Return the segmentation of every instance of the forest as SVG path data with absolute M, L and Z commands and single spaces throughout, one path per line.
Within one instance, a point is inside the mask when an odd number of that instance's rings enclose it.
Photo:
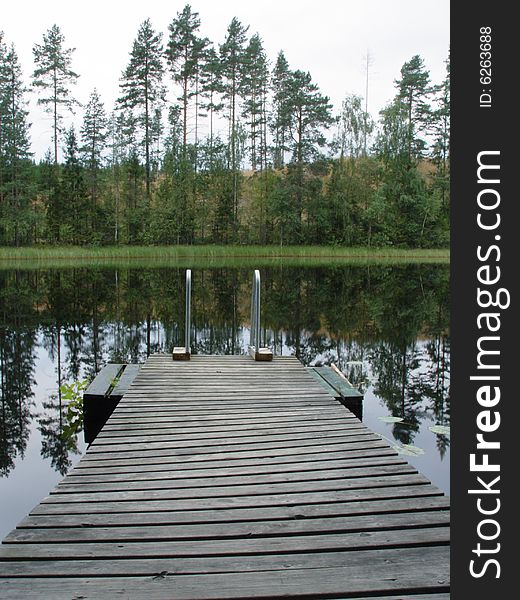
M 188 4 L 171 21 L 164 35 L 147 19 L 140 25 L 118 82 L 119 96 L 113 107 L 106 107 L 96 88 L 83 106 L 73 94 L 79 75 L 74 69 L 74 50 L 57 24 L 52 26 L 33 47 L 34 71 L 25 78 L 14 44 L 0 31 L 0 246 L 229 244 L 362 246 L 369 247 L 443 248 L 449 246 L 450 114 L 450 69 L 448 56 L 444 80 L 433 82 L 421 56 L 412 56 L 395 76 L 395 95 L 375 119 L 367 112 L 367 98 L 349 94 L 337 110 L 307 72 L 289 64 L 282 50 L 274 59 L 268 57 L 260 35 L 233 17 L 220 44 L 201 36 L 199 15 Z M 35 160 L 31 145 L 28 99 L 33 97 L 51 121 L 49 148 L 43 159 Z M 67 126 L 71 113 L 77 114 L 77 126 Z

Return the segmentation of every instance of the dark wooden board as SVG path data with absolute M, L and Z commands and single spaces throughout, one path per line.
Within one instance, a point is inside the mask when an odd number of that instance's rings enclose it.
M 134 471 L 124 472 L 88 474 L 79 470 L 74 470 L 58 486 L 66 486 L 81 483 L 111 482 L 124 481 L 149 481 L 165 479 L 172 480 L 208 477 L 213 478 L 218 477 L 222 478 L 255 475 L 268 475 L 298 473 L 304 474 L 309 471 L 331 471 L 331 476 L 335 475 L 334 471 L 339 469 L 360 470 L 368 467 L 392 465 L 409 465 L 403 458 L 396 456 L 358 458 L 339 460 L 332 459 L 310 462 L 301 462 L 261 465 L 238 465 L 234 467 L 206 469 L 202 468 L 196 469 L 178 470 L 175 465 L 158 471 Z
M 90 397 L 94 396 L 98 396 L 102 397 L 107 395 L 112 383 L 124 367 L 122 364 L 109 364 L 104 367 L 100 371 L 84 392 L 84 396 Z
M 129 389 L 132 383 L 140 370 L 141 366 L 137 364 L 127 364 L 124 369 L 118 381 L 113 389 L 110 394 L 111 396 L 122 397 Z
M 308 491 L 299 493 L 238 496 L 202 497 L 158 499 L 92 502 L 86 504 L 70 502 L 66 503 L 59 503 L 43 502 L 34 508 L 31 514 L 47 514 L 47 515 L 139 512 L 147 512 L 181 510 L 214 510 L 234 508 L 282 506 L 293 506 L 341 502 L 355 502 L 365 500 L 369 500 L 434 496 L 439 495 L 440 491 L 433 485 L 415 485 L 395 486 L 337 490 Z
M 302 519 L 374 514 L 397 513 L 411 514 L 416 511 L 443 511 L 449 509 L 449 500 L 444 496 L 414 496 L 366 500 L 355 498 L 350 502 L 340 502 L 259 507 L 233 508 L 222 508 L 218 510 L 194 510 L 186 509 L 157 512 L 109 513 L 61 514 L 58 521 L 54 515 L 46 515 L 32 514 L 23 519 L 18 528 L 38 529 L 49 527 L 92 527 L 140 525 L 161 525 L 218 523 L 251 522 L 266 520 Z
M 329 367 L 314 367 L 314 371 L 322 378 L 324 379 L 327 384 L 335 389 L 337 393 L 334 395 L 346 398 L 362 398 L 363 396 L 350 382 L 336 373 Z
M 406 513 L 301 519 L 211 524 L 187 525 L 134 526 L 83 528 L 62 528 L 58 527 L 41 529 L 16 529 L 5 538 L 4 543 L 38 543 L 45 544 L 63 542 L 68 543 L 91 542 L 109 542 L 132 541 L 136 542 L 157 541 L 188 541 L 222 539 L 273 537 L 318 534 L 332 534 L 354 532 L 364 532 L 415 529 L 421 527 L 437 527 L 449 525 L 449 510 Z
M 12 561 L 8 564 L 0 562 L 0 578 L 4 572 L 13 577 L 19 575 L 66 577 L 131 575 L 136 576 L 152 576 L 163 571 L 178 575 L 226 572 L 277 571 L 292 569 L 334 567 L 343 567 L 348 565 L 352 574 L 358 570 L 358 576 L 362 575 L 367 563 L 376 568 L 386 565 L 409 562 L 411 568 L 421 562 L 421 549 L 407 547 L 405 548 L 366 550 L 361 553 L 346 551 L 322 553 L 296 553 L 281 555 L 274 555 L 206 557 L 123 559 L 104 561 L 95 559 L 51 560 L 26 562 Z M 430 559 L 446 564 L 448 550 L 444 547 L 431 547 L 430 552 Z
M 287 473 L 274 473 L 236 476 L 212 477 L 208 476 L 204 477 L 148 479 L 141 478 L 133 481 L 123 480 L 93 483 L 67 480 L 55 488 L 52 494 L 75 493 L 85 494 L 89 492 L 164 489 L 177 489 L 199 487 L 205 487 L 216 488 L 220 486 L 236 486 L 238 493 L 244 485 L 267 485 L 290 482 L 308 482 L 311 489 L 314 481 L 324 481 L 345 480 L 351 478 L 401 475 L 406 474 L 415 474 L 416 470 L 408 464 L 403 465 L 387 465 L 349 469 L 306 471 L 302 471 Z

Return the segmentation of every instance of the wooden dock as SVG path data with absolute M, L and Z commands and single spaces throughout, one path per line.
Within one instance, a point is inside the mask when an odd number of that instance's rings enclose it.
M 446 497 L 327 392 L 295 358 L 276 357 L 272 362 L 256 362 L 245 356 L 193 356 L 189 362 L 177 362 L 165 354 L 149 357 L 85 456 L 63 481 L 7 536 L 0 548 L 0 598 L 84 599 L 200 600 L 205 599 L 298 599 L 447 600 L 449 596 L 449 503 Z

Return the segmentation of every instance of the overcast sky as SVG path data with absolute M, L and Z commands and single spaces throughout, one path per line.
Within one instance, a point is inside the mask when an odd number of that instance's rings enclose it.
M 440 82 L 444 77 L 445 61 L 449 51 L 449 0 L 297 0 L 194 0 L 189 4 L 201 15 L 201 33 L 216 44 L 222 43 L 229 23 L 234 16 L 250 28 L 248 34 L 259 32 L 272 63 L 280 49 L 284 51 L 291 68 L 309 71 L 323 93 L 329 97 L 337 110 L 346 94 L 365 95 L 365 57 L 368 51 L 372 59 L 369 82 L 369 111 L 375 118 L 378 112 L 395 94 L 394 81 L 398 76 L 402 64 L 417 53 L 423 58 L 434 82 Z M 154 27 L 166 38 L 168 25 L 187 2 L 167 0 L 89 0 L 82 2 L 67 0 L 19 0 L 15 2 L 4 2 L 0 14 L 0 31 L 4 32 L 6 42 L 15 44 L 27 83 L 34 68 L 32 49 L 35 43 L 41 44 L 44 33 L 54 24 L 58 25 L 65 37 L 67 47 L 74 47 L 73 68 L 80 76 L 73 93 L 80 102 L 85 103 L 94 87 L 99 90 L 108 112 L 112 109 L 119 92 L 118 85 L 121 72 L 127 65 L 130 51 L 140 24 L 149 17 Z M 30 102 L 33 149 L 38 159 L 52 143 L 50 122 Z

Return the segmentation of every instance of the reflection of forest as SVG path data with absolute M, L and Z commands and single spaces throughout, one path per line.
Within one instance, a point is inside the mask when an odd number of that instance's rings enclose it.
M 17 455 L 24 456 L 32 418 L 36 418 L 42 438 L 42 455 L 50 457 L 54 468 L 64 473 L 69 464 L 68 453 L 76 450 L 76 440 L 63 437 L 63 405 L 58 385 L 94 375 L 105 362 L 141 362 L 152 352 L 167 351 L 183 342 L 184 271 L 180 269 L 73 269 L 69 270 L 0 271 L 0 359 L 1 375 L 0 398 L 0 471 L 4 476 L 12 469 Z M 425 415 L 441 424 L 449 424 L 449 268 L 436 265 L 411 265 L 321 268 L 287 267 L 265 269 L 262 273 L 263 285 L 262 321 L 265 339 L 278 353 L 295 354 L 305 364 L 337 364 L 362 388 L 370 378 L 375 394 L 384 400 L 393 415 L 403 417 L 406 425 L 396 424 L 394 433 L 399 440 L 409 444 Z M 248 338 L 250 271 L 239 269 L 208 269 L 193 272 L 192 345 L 193 353 L 244 353 Z M 56 368 L 56 393 L 44 403 L 44 414 L 33 415 L 34 380 L 37 376 L 36 347 L 44 348 Z M 439 450 L 443 455 L 448 439 L 438 435 Z

